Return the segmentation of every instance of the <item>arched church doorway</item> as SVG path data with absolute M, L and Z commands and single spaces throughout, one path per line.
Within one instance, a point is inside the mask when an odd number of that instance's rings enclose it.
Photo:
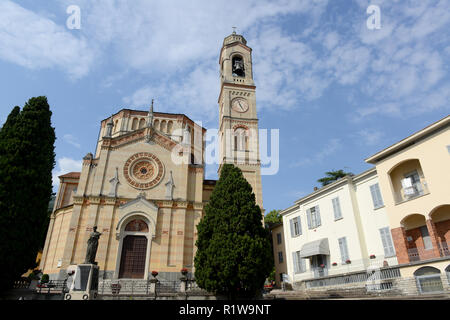
M 122 241 L 122 249 L 120 263 L 119 278 L 136 279 L 143 279 L 145 276 L 146 259 L 148 242 L 147 236 L 143 234 L 148 233 L 148 225 L 143 220 L 134 220 L 128 223 L 125 229 L 125 235 Z

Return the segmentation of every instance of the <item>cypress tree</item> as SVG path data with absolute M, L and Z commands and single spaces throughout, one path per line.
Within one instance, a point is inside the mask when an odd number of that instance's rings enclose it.
M 195 277 L 199 287 L 219 295 L 226 295 L 228 299 L 247 298 L 254 298 L 262 291 L 265 280 L 272 270 L 273 264 L 273 259 L 268 231 L 263 227 L 261 209 L 256 203 L 254 194 L 251 186 L 244 177 L 240 169 L 231 164 L 225 164 L 221 171 L 220 177 L 211 195 L 209 202 L 205 207 L 205 215 L 197 226 L 198 238 L 196 243 L 197 249 L 195 260 Z
M 16 106 L 12 111 L 0 132 L 0 256 L 1 288 L 5 289 L 11 286 L 14 281 L 30 268 L 34 268 L 36 255 L 41 245 L 42 231 L 48 219 L 48 206 L 52 192 L 52 172 L 55 162 L 54 143 L 56 138 L 54 130 L 51 126 L 51 112 L 46 97 L 30 98 L 22 110 Z

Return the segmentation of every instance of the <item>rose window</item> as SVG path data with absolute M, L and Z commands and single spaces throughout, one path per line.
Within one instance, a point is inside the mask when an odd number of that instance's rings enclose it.
M 141 152 L 134 155 L 128 159 L 124 166 L 124 175 L 128 183 L 132 186 L 138 189 L 149 189 L 154 187 L 160 182 L 164 175 L 164 167 L 161 161 L 154 155 L 150 153 L 145 152 Z

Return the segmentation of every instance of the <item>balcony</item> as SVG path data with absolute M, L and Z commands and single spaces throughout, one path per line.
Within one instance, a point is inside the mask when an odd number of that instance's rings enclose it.
M 409 261 L 411 262 L 422 261 L 431 259 L 436 258 L 432 249 L 414 248 L 410 248 L 409 250 L 408 248 L 408 253 Z
M 398 204 L 415 199 L 421 196 L 429 194 L 428 187 L 426 181 L 422 180 L 414 183 L 412 183 L 408 186 L 402 187 L 399 191 L 395 192 L 395 203 Z
M 450 251 L 447 242 L 442 242 L 438 243 L 439 246 L 439 250 L 441 257 L 445 257 L 450 256 Z
M 417 198 L 429 194 L 429 189 L 419 159 L 411 159 L 404 161 L 397 164 L 388 172 L 392 188 L 395 203 L 398 204 L 416 199 Z

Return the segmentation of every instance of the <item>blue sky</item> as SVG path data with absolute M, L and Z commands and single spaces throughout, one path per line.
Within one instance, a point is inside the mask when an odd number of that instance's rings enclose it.
M 277 175 L 263 176 L 263 201 L 266 210 L 287 208 L 298 198 L 310 193 L 327 170 L 338 169 L 359 173 L 369 168 L 364 159 L 449 114 L 450 104 L 450 2 L 434 0 L 401 1 L 301 0 L 198 1 L 90 0 L 1 0 L 0 5 L 0 125 L 4 123 L 11 109 L 16 105 L 22 106 L 32 96 L 47 95 L 53 112 L 53 123 L 57 135 L 55 176 L 66 172 L 79 170 L 82 157 L 89 152 L 94 152 L 100 121 L 123 108 L 147 110 L 152 97 L 156 100 L 156 111 L 184 113 L 207 128 L 218 128 L 219 67 L 218 58 L 223 39 L 237 26 L 237 32 L 244 35 L 253 51 L 253 63 L 260 129 L 280 129 L 280 166 Z M 81 8 L 81 29 L 69 30 L 65 24 L 69 16 L 66 11 L 71 4 Z M 381 29 L 367 29 L 367 7 L 372 4 L 378 5 L 381 13 Z M 216 179 L 215 167 L 207 167 L 207 178 Z

